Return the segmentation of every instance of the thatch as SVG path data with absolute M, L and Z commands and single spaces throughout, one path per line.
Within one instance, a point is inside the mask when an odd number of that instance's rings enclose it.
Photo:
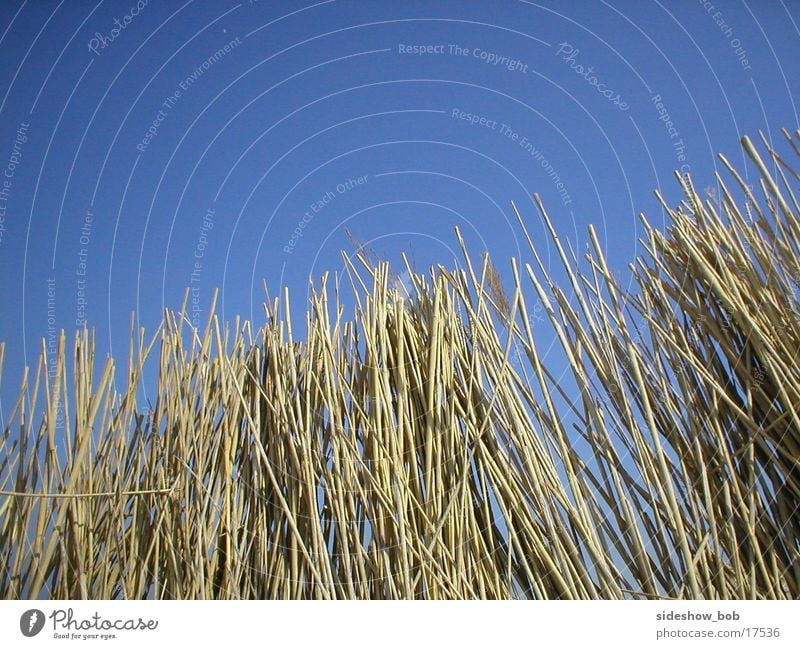
M 34 371 L 27 374 L 0 441 L 0 593 L 4 598 L 797 598 L 800 594 L 800 377 L 797 360 L 800 349 L 800 207 L 792 191 L 800 177 L 770 150 L 768 167 L 746 138 L 743 145 L 760 173 L 760 187 L 752 193 L 732 168 L 734 192 L 720 177 L 721 201 L 702 201 L 687 178 L 682 180 L 686 201 L 668 212 L 669 226 L 664 234 L 643 220 L 645 256 L 632 265 L 633 289 L 625 289 L 610 271 L 593 229 L 584 272 L 564 248 L 542 204 L 539 208 L 570 281 L 558 287 L 531 244 L 532 265 L 511 262 L 508 295 L 487 256 L 475 267 L 466 253 L 464 270 L 437 269 L 425 277 L 408 272 L 417 290 L 410 300 L 393 289 L 389 267 L 347 262 L 357 304 L 348 318 L 327 278 L 310 297 L 302 345 L 294 341 L 286 294 L 266 306 L 266 324 L 256 332 L 246 321 L 223 327 L 215 316 L 201 332 L 192 329 L 184 312 L 167 314 L 154 339 L 134 331 L 124 377 L 110 358 L 98 375 L 92 335 L 78 332 L 71 351 L 61 335 L 52 385 L 45 348 Z M 152 407 L 143 411 L 137 400 L 147 364 L 159 367 Z M 561 355 L 542 348 L 542 340 L 560 345 Z M 63 404 L 65 429 L 56 429 L 59 404 Z M 746 192 L 743 208 L 733 196 Z

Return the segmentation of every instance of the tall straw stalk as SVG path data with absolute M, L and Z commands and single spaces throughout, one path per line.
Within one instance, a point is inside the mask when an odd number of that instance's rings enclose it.
M 644 255 L 631 265 L 633 289 L 624 289 L 608 265 L 594 229 L 589 230 L 590 251 L 581 271 L 540 201 L 537 206 L 569 280 L 559 287 L 531 242 L 531 263 L 511 262 L 508 295 L 488 255 L 475 265 L 464 249 L 464 270 L 437 269 L 424 276 L 407 271 L 416 289 L 410 300 L 398 292 L 389 267 L 345 259 L 358 304 L 349 318 L 327 276 L 311 294 L 303 342 L 295 341 L 286 294 L 266 305 L 266 322 L 257 332 L 247 321 L 224 325 L 213 314 L 201 332 L 188 326 L 185 311 L 167 313 L 154 338 L 133 330 L 125 375 L 112 359 L 98 365 L 92 334 L 78 331 L 71 348 L 62 333 L 54 360 L 44 346 L 36 368 L 26 372 L 0 441 L 0 588 L 4 598 L 733 598 L 780 599 L 800 596 L 800 375 L 796 366 L 800 343 L 800 206 L 792 189 L 800 178 L 765 142 L 766 162 L 747 138 L 743 145 L 761 177 L 753 191 L 727 162 L 733 184 L 718 176 L 720 200 L 701 200 L 688 178 L 679 177 L 686 198 L 676 210 L 663 203 L 670 223 L 663 233 L 642 219 Z M 159 368 L 154 404 L 144 411 L 136 400 L 147 364 Z M 542 349 L 538 310 L 562 353 L 556 362 Z

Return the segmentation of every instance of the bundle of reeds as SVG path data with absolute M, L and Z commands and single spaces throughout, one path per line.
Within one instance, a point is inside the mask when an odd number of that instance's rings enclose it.
M 722 199 L 702 201 L 687 178 L 680 179 L 687 198 L 677 209 L 666 208 L 671 226 L 662 234 L 644 221 L 646 255 L 631 266 L 635 289 L 625 290 L 609 269 L 593 229 L 585 273 L 562 245 L 542 204 L 538 206 L 570 281 L 558 287 L 531 244 L 534 265 L 511 263 L 513 290 L 507 293 L 488 257 L 454 272 L 440 268 L 423 277 L 406 269 L 416 288 L 410 300 L 392 288 L 390 268 L 344 260 L 357 297 L 350 319 L 326 276 L 310 298 L 304 340 L 295 342 L 286 293 L 266 306 L 266 323 L 257 333 L 246 321 L 223 327 L 213 314 L 203 332 L 190 328 L 184 311 L 167 314 L 155 338 L 134 331 L 122 390 L 114 390 L 116 365 L 110 358 L 96 377 L 93 338 L 85 329 L 76 335 L 71 359 L 62 333 L 50 382 L 46 347 L 33 374 L 27 372 L 0 441 L 0 591 L 4 598 L 792 598 L 800 596 L 800 376 L 796 367 L 800 344 L 800 208 L 792 188 L 800 177 L 768 146 L 771 172 L 747 138 L 744 147 L 761 175 L 757 193 L 729 168 L 746 201 L 741 209 L 721 177 Z M 532 313 L 540 308 L 564 354 L 546 363 Z M 146 411 L 137 402 L 146 363 L 159 363 L 155 401 Z M 63 407 L 65 427 L 56 428 L 59 407 Z

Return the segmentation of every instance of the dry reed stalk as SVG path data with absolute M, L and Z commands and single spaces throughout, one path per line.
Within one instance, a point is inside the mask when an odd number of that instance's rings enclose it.
M 152 340 L 133 328 L 122 393 L 114 389 L 117 368 L 111 359 L 95 378 L 94 340 L 86 329 L 76 334 L 71 359 L 61 335 L 51 384 L 45 348 L 35 370 L 27 371 L 0 440 L 0 592 L 4 598 L 739 598 L 776 599 L 800 596 L 800 377 L 796 366 L 800 343 L 800 209 L 793 189 L 800 178 L 764 140 L 770 168 L 747 138 L 742 145 L 761 175 L 760 200 L 724 158 L 747 203 L 741 209 L 720 176 L 721 200 L 703 202 L 687 179 L 679 178 L 687 198 L 676 210 L 664 204 L 671 225 L 663 234 L 643 220 L 646 255 L 630 267 L 636 290 L 624 290 L 610 270 L 593 228 L 587 272 L 580 271 L 540 201 L 537 205 L 569 279 L 562 289 L 548 273 L 518 213 L 535 265 L 512 262 L 513 295 L 507 295 L 488 255 L 475 267 L 458 232 L 467 270 L 412 274 L 413 298 L 401 294 L 387 264 L 344 258 L 357 301 L 353 320 L 346 320 L 338 289 L 325 276 L 308 303 L 305 340 L 296 343 L 286 293 L 266 305 L 266 323 L 258 332 L 238 320 L 229 328 L 212 315 L 202 332 L 187 326 L 186 312 L 168 313 Z M 532 322 L 533 305 L 542 310 L 564 354 L 561 363 L 545 362 Z M 148 362 L 159 366 L 155 404 L 144 412 L 135 400 Z M 59 404 L 64 406 L 64 431 L 57 429 Z

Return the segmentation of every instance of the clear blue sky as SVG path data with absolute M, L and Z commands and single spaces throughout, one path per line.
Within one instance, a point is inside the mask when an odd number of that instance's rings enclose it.
M 699 189 L 712 185 L 718 151 L 742 165 L 739 137 L 762 130 L 777 141 L 780 127 L 798 128 L 797 94 L 800 65 L 800 6 L 793 2 L 523 2 L 301 2 L 3 1 L 0 5 L 0 339 L 8 344 L 2 410 L 7 415 L 23 363 L 34 365 L 47 329 L 73 332 L 84 317 L 97 331 L 99 351 L 126 359 L 131 311 L 150 330 L 159 322 L 163 308 L 178 308 L 186 288 L 191 286 L 202 321 L 214 287 L 221 288 L 223 317 L 241 315 L 261 322 L 262 278 L 273 292 L 287 284 L 298 314 L 303 311 L 309 277 L 343 268 L 338 251 L 349 248 L 345 227 L 393 262 L 407 250 L 420 270 L 458 257 L 453 227 L 459 225 L 473 253 L 489 249 L 501 270 L 512 255 L 530 261 L 511 210 L 511 200 L 521 207 L 546 259 L 551 251 L 530 197 L 540 192 L 562 236 L 582 251 L 588 223 L 596 224 L 613 265 L 621 269 L 638 254 L 639 211 L 657 223 L 664 219 L 652 192 L 659 186 L 672 203 L 681 198 L 672 170 L 690 170 Z

